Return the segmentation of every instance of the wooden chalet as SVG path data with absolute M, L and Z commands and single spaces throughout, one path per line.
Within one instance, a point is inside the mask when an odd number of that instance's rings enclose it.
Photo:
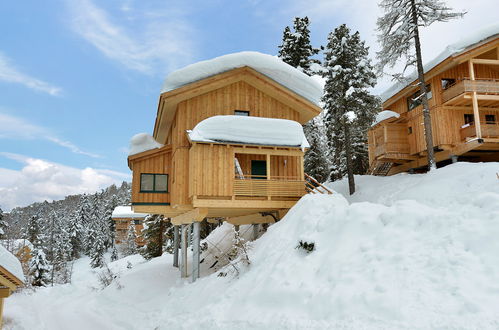
M 321 109 L 317 104 L 323 89 L 311 78 L 271 56 L 257 53 L 244 52 L 225 56 L 189 66 L 174 73 L 166 80 L 174 87 L 165 88 L 160 96 L 153 136 L 154 140 L 163 146 L 131 155 L 128 159 L 129 168 L 133 171 L 132 188 L 132 207 L 135 212 L 161 214 L 170 218 L 176 229 L 194 223 L 194 236 L 198 223 L 204 219 L 223 219 L 235 225 L 273 222 L 289 210 L 307 191 L 303 167 L 304 149 L 299 145 L 249 143 L 242 141 L 229 141 L 222 139 L 196 139 L 188 134 L 200 123 L 216 116 L 244 116 L 290 120 L 303 124 L 318 115 Z M 190 75 L 199 69 L 204 75 L 189 79 Z M 171 83 L 174 77 L 187 77 L 180 83 Z M 315 101 L 306 92 L 311 90 L 315 93 Z M 187 270 L 181 266 L 182 276 L 187 276 Z M 182 254 L 182 260 L 186 261 L 186 254 Z M 180 238 L 184 240 L 184 229 Z
M 24 277 L 22 267 L 20 261 L 4 247 L 0 245 L 0 328 L 2 327 L 4 299 L 8 297 L 20 286 L 24 285 Z
M 115 243 L 119 245 L 125 242 L 127 237 L 128 232 L 130 225 L 134 226 L 137 237 L 136 240 L 137 246 L 141 247 L 146 243 L 141 235 L 142 230 L 144 226 L 144 221 L 147 215 L 142 213 L 134 213 L 131 208 L 131 206 L 118 206 L 113 210 L 112 217 L 115 227 Z
M 480 31 L 459 43 L 450 46 L 435 60 L 425 67 L 425 77 L 428 89 L 428 95 L 432 124 L 435 157 L 438 165 L 457 161 L 457 158 L 468 161 L 499 161 L 499 25 Z M 398 116 L 389 116 L 372 127 L 368 132 L 369 148 L 370 173 L 380 175 L 395 174 L 401 172 L 427 168 L 426 146 L 424 136 L 422 105 L 418 96 L 419 90 L 414 79 L 409 85 L 395 85 L 383 95 L 383 109 L 395 112 Z

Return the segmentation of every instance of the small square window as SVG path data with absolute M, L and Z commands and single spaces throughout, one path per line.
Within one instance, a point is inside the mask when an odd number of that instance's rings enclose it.
M 168 174 L 150 174 L 142 173 L 140 181 L 140 192 L 164 193 L 168 191 Z
M 470 124 L 474 123 L 474 115 L 472 114 L 464 114 L 464 120 L 465 124 Z
M 234 115 L 243 116 L 249 116 L 249 111 L 241 110 L 234 110 Z
M 408 134 L 412 134 L 413 130 L 412 131 L 412 127 L 408 127 Z
M 154 189 L 154 174 L 141 174 L 140 190 L 143 191 L 153 191 Z
M 167 180 L 168 176 L 166 175 L 159 174 L 155 174 L 155 179 L 154 190 L 157 191 L 162 191 L 166 192 L 167 190 Z
M 134 225 L 140 225 L 141 224 L 141 220 L 134 220 Z
M 486 124 L 495 124 L 496 120 L 495 119 L 495 115 L 492 115 L 488 114 L 490 115 L 485 115 L 485 118 Z

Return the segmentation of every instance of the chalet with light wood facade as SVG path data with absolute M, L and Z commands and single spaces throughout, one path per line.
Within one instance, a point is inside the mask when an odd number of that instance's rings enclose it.
M 9 297 L 18 287 L 24 285 L 24 277 L 22 267 L 20 261 L 4 247 L 0 244 L 0 328 L 2 328 L 3 314 L 4 299 Z
M 225 56 L 191 65 L 168 76 L 160 96 L 153 136 L 137 135 L 132 140 L 128 165 L 133 172 L 132 189 L 132 205 L 134 212 L 161 214 L 170 218 L 175 226 L 193 224 L 196 238 L 196 224 L 205 219 L 223 219 L 235 225 L 273 222 L 290 209 L 311 187 L 307 188 L 303 168 L 303 158 L 307 145 L 301 126 L 321 112 L 318 102 L 322 94 L 322 87 L 315 80 L 272 56 L 253 52 L 244 52 Z
M 437 164 L 443 164 L 460 159 L 468 161 L 499 161 L 499 24 L 480 31 L 458 43 L 450 46 L 436 59 L 425 66 L 425 77 L 427 85 L 430 110 L 432 120 L 433 142 Z M 415 80 L 407 85 L 397 84 L 384 94 L 383 111 L 381 117 L 368 132 L 371 173 L 381 175 L 392 174 L 427 167 L 426 147 L 424 137 L 423 115 L 419 92 Z
M 142 246 L 146 243 L 141 235 L 142 230 L 144 226 L 144 220 L 148 214 L 138 213 L 133 213 L 131 206 L 117 206 L 114 210 L 112 214 L 112 218 L 114 222 L 115 228 L 115 243 L 119 245 L 125 242 L 127 238 L 128 232 L 131 225 L 134 226 L 136 235 L 137 236 L 136 241 L 138 247 Z

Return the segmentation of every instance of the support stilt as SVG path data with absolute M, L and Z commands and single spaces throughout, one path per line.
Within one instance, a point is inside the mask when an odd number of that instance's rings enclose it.
M 259 228 L 259 224 L 254 224 L 252 225 L 253 227 L 253 240 L 256 240 L 258 237 Z
M 193 225 L 193 238 L 192 245 L 193 249 L 192 270 L 192 281 L 195 282 L 200 276 L 200 269 L 199 271 L 200 265 L 200 222 L 194 222 Z
M 188 225 L 183 224 L 182 226 L 181 224 L 181 263 L 180 265 L 181 277 L 184 278 L 188 276 L 187 273 L 187 239 Z
M 188 225 L 187 240 L 187 245 L 188 247 L 191 246 L 192 242 L 191 243 L 192 231 L 192 225 L 190 224 Z
M 458 156 L 454 155 L 451 156 L 452 163 L 457 163 L 458 161 Z
M 174 233 L 173 252 L 173 266 L 175 267 L 179 267 L 179 249 L 180 243 L 179 236 L 179 226 L 174 226 Z

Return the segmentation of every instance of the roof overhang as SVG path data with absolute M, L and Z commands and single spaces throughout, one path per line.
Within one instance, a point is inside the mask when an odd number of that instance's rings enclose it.
M 161 94 L 159 100 L 158 107 L 153 136 L 160 143 L 165 144 L 179 103 L 183 101 L 212 91 L 240 81 L 243 81 L 282 103 L 297 111 L 300 115 L 299 121 L 302 125 L 321 113 L 322 109 L 314 103 L 299 95 L 259 72 L 247 66 L 245 66 L 214 75 L 209 77 Z
M 133 171 L 133 162 L 139 160 L 147 159 L 148 158 L 157 156 L 164 153 L 170 153 L 172 149 L 171 145 L 166 145 L 162 147 L 144 151 L 133 155 L 128 156 L 127 160 L 129 169 Z

